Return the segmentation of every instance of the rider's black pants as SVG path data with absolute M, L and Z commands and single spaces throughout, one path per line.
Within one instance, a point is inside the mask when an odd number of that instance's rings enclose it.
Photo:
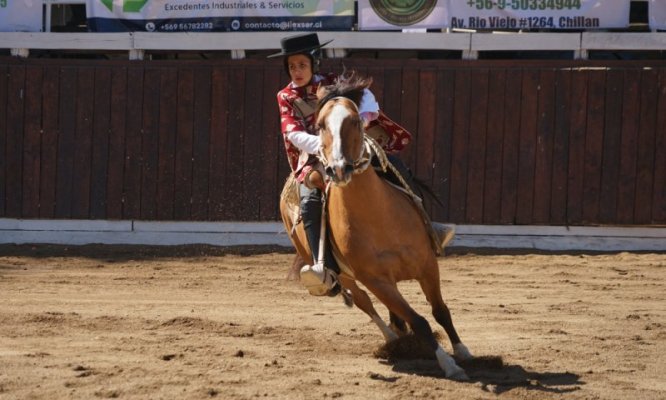
M 322 209 L 322 193 L 320 189 L 311 189 L 302 183 L 299 185 L 300 203 L 300 209 L 303 224 L 309 246 L 313 255 L 313 263 L 316 263 L 319 257 L 319 247 Z M 340 273 L 340 269 L 332 254 L 330 243 L 327 236 L 325 245 L 324 260 L 324 266 L 337 273 Z

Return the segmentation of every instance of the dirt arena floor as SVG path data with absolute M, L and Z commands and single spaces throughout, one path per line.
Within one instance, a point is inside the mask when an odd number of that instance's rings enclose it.
M 471 254 L 459 248 L 440 260 L 441 284 L 459 332 L 472 353 L 490 362 L 477 362 L 467 366 L 470 383 L 446 380 L 433 358 L 380 358 L 383 336 L 360 310 L 346 308 L 340 298 L 314 298 L 296 283 L 285 280 L 292 257 L 290 249 L 272 248 L 155 247 L 81 246 L 0 246 L 0 399 L 253 399 L 257 398 L 286 399 L 666 399 L 666 254 Z M 432 323 L 446 349 L 451 349 L 441 327 L 436 325 L 416 282 L 399 284 L 408 301 Z M 384 306 L 378 306 L 380 314 L 387 316 Z

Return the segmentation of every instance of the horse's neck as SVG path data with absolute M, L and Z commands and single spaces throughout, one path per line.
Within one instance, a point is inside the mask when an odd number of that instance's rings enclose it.
M 387 198 L 392 188 L 378 176 L 372 168 L 368 168 L 367 170 L 354 176 L 350 182 L 344 187 L 333 186 L 329 196 L 329 200 L 337 204 L 343 205 L 348 214 L 357 214 L 361 213 L 366 216 L 370 216 L 376 214 L 381 214 L 386 206 Z

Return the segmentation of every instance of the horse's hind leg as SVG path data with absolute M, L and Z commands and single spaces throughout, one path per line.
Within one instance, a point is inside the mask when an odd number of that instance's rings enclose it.
M 419 282 L 429 303 L 431 304 L 433 316 L 436 320 L 445 330 L 451 342 L 455 355 L 458 359 L 465 360 L 473 358 L 467 347 L 463 344 L 452 322 L 451 314 L 442 297 L 438 275 L 436 279 L 429 278 L 420 280 Z
M 345 275 L 339 275 L 339 280 L 343 287 L 348 289 L 351 291 L 354 304 L 360 309 L 366 313 L 378 327 L 382 333 L 387 343 L 392 341 L 398 338 L 398 336 L 384 321 L 378 314 L 366 292 L 361 289 L 356 283 L 354 279 L 350 278 Z
M 389 310 L 408 323 L 414 333 L 428 344 L 435 353 L 437 359 L 440 366 L 444 371 L 447 378 L 458 380 L 469 380 L 464 370 L 457 365 L 452 357 L 445 352 L 437 341 L 427 320 L 414 311 L 397 289 L 396 284 L 383 281 L 375 280 L 371 282 L 364 282 L 365 285 Z

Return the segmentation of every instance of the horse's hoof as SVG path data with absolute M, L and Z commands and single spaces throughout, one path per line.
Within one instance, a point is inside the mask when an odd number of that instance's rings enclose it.
M 446 378 L 454 381 L 463 382 L 469 381 L 470 379 L 462 368 L 460 370 L 453 373 L 449 376 Z
M 455 363 L 454 359 L 450 356 L 439 346 L 435 353 L 437 359 L 440 366 L 445 373 L 446 377 L 449 379 L 457 381 L 465 381 L 469 380 L 469 379 L 464 370 L 459 366 Z

